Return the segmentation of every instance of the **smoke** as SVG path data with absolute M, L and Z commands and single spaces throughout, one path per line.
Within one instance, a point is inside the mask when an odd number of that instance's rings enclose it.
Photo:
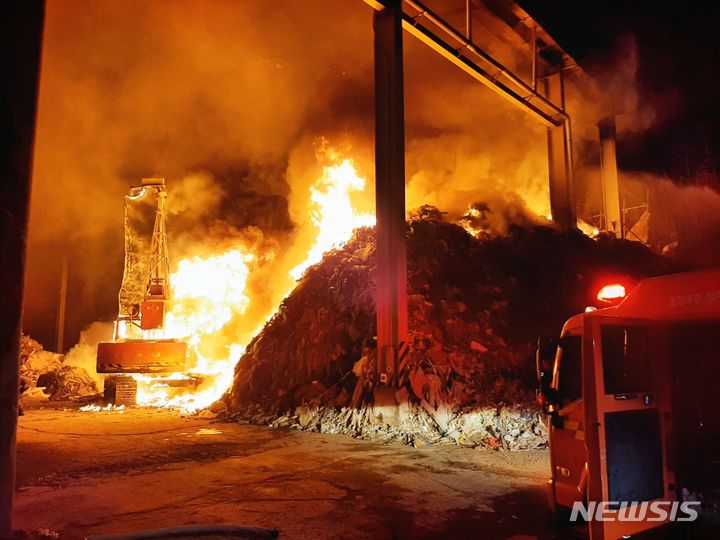
M 631 147 L 649 130 L 659 128 L 679 111 L 679 98 L 677 93 L 666 88 L 656 90 L 643 87 L 640 80 L 641 65 L 636 39 L 632 34 L 617 36 L 613 49 L 597 54 L 583 64 L 584 75 L 569 75 L 566 101 L 572 120 L 575 167 L 575 189 L 579 211 L 587 219 L 602 213 L 602 196 L 599 165 L 600 157 L 598 123 L 606 118 L 614 118 L 616 122 L 618 148 Z
M 711 267 L 720 266 L 720 255 L 713 247 L 720 232 L 720 193 L 715 189 L 701 183 L 682 185 L 672 181 L 668 178 L 649 173 L 637 172 L 624 172 L 621 177 L 622 182 L 633 201 L 648 202 L 648 214 L 647 221 L 649 233 L 647 241 L 656 251 L 661 251 L 675 259 L 679 265 L 688 268 Z M 720 183 L 720 179 L 713 178 L 715 186 Z
M 95 3 L 61 0 L 48 5 L 40 90 L 29 245 L 28 282 L 25 325 L 44 342 L 50 341 L 62 255 L 70 256 L 70 299 L 67 326 L 76 331 L 90 321 L 115 316 L 123 258 L 122 230 L 123 198 L 129 186 L 148 176 L 165 176 L 171 197 L 170 231 L 181 239 L 171 239 L 171 255 L 175 260 L 206 240 L 216 245 L 223 234 L 255 235 L 253 227 L 270 243 L 289 238 L 293 228 L 287 210 L 289 188 L 285 177 L 290 151 L 311 125 L 314 130 L 333 124 L 340 130 L 363 108 L 357 95 L 368 96 L 370 12 L 361 2 L 340 5 L 329 1 L 311 11 L 303 2 L 147 2 Z M 342 123 L 333 122 L 341 110 L 351 111 Z
M 103 341 L 111 340 L 113 335 L 113 327 L 112 323 L 100 322 L 94 322 L 84 329 L 80 334 L 80 338 L 78 343 L 68 351 L 63 360 L 64 364 L 85 369 L 90 376 L 97 382 L 99 388 L 103 388 L 103 377 L 99 375 L 96 370 L 97 352 L 97 344 Z
M 190 222 L 206 222 L 209 217 L 217 215 L 220 204 L 225 195 L 223 187 L 215 181 L 209 173 L 202 172 L 186 176 L 173 184 L 168 194 L 167 202 L 168 214 L 176 223 L 181 223 L 186 220 Z M 187 223 L 183 225 L 182 230 L 188 229 Z
M 25 328 L 44 342 L 51 341 L 60 268 L 63 256 L 69 256 L 70 276 L 67 326 L 74 335 L 91 321 L 115 317 L 123 260 L 123 199 L 129 186 L 150 175 L 167 178 L 171 259 L 209 255 L 235 248 L 256 254 L 247 283 L 251 305 L 244 320 L 232 322 L 226 332 L 249 336 L 294 285 L 287 272 L 299 263 L 315 235 L 308 209 L 309 187 L 320 175 L 330 149 L 353 160 L 359 174 L 368 180 L 368 189 L 355 199 L 359 211 L 373 211 L 373 166 L 372 29 L 370 8 L 359 0 L 350 2 L 287 0 L 283 2 L 248 1 L 96 2 L 58 0 L 47 5 L 32 195 Z M 429 203 L 458 216 L 479 200 L 495 208 L 505 205 L 540 215 L 548 214 L 545 129 L 412 38 L 405 37 L 405 64 L 408 209 Z M 590 117 L 606 106 L 594 95 L 571 107 Z M 625 75 L 617 80 L 619 100 L 633 85 L 634 63 L 624 60 Z M 492 51 L 514 69 L 527 69 L 508 46 Z M 578 140 L 596 137 L 596 131 L 577 128 Z M 525 202 L 517 205 L 514 192 Z M 635 110 L 643 103 L 634 98 Z
M 644 132 L 667 119 L 674 111 L 673 101 L 677 98 L 672 94 L 651 96 L 640 86 L 639 79 L 640 61 L 635 37 L 631 35 L 622 35 L 617 38 L 613 49 L 602 54 L 598 54 L 590 61 L 583 63 L 584 77 L 570 76 L 571 91 L 566 94 L 567 104 L 574 121 L 574 133 L 583 141 L 592 141 L 597 139 L 597 124 L 606 117 L 616 117 L 618 133 L 620 137 Z

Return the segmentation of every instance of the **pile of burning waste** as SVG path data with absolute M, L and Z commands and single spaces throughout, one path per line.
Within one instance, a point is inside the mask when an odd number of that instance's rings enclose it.
M 534 224 L 510 225 L 508 235 L 491 237 L 471 234 L 464 227 L 443 221 L 440 213 L 428 207 L 407 224 L 410 347 L 398 392 L 399 402 L 406 403 L 399 423 L 389 426 L 373 414 L 373 379 L 376 328 L 373 293 L 375 260 L 374 228 L 359 228 L 344 246 L 326 253 L 321 262 L 310 268 L 265 327 L 251 342 L 237 365 L 233 387 L 213 409 L 227 411 L 227 416 L 246 421 L 358 436 L 399 440 L 413 444 L 451 442 L 495 448 L 526 449 L 546 445 L 546 431 L 534 400 L 534 347 L 539 335 L 557 335 L 565 319 L 589 306 L 601 280 L 621 277 L 630 281 L 671 271 L 667 262 L 640 244 L 608 237 L 592 239 L 578 231 L 562 233 L 548 226 Z
M 254 422 L 423 444 L 443 441 L 495 448 L 522 449 L 542 447 L 547 441 L 546 430 L 534 400 L 534 347 L 539 335 L 557 335 L 565 319 L 593 304 L 596 291 L 609 280 L 627 282 L 670 271 L 669 263 L 640 244 L 601 235 L 593 239 L 578 230 L 562 233 L 526 207 L 522 198 L 474 203 L 463 215 L 449 215 L 427 205 L 413 212 L 407 226 L 409 334 L 396 400 L 402 404 L 399 419 L 381 418 L 374 401 L 376 352 L 374 215 L 357 211 L 350 194 L 363 191 L 365 184 L 348 158 L 321 155 L 322 172 L 306 193 L 306 207 L 312 208 L 307 252 L 282 261 L 290 275 L 274 277 L 276 288 L 291 290 L 268 321 L 247 287 L 252 272 L 274 257 L 240 241 L 222 251 L 182 257 L 171 272 L 164 224 L 165 184 L 161 178 L 146 178 L 125 197 L 126 255 L 118 318 L 112 324 L 99 322 L 87 328 L 79 344 L 64 357 L 43 351 L 38 343 L 26 340 L 22 366 L 25 387 L 43 387 L 51 399 L 172 408 L 213 418 L 220 416 Z M 261 332 L 238 332 L 238 328 L 263 326 Z M 179 354 L 160 354 L 170 347 Z

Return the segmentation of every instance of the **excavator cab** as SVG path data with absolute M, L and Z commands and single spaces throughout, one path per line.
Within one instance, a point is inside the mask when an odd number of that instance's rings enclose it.
M 165 310 L 168 299 L 165 278 L 153 278 L 151 277 L 148 284 L 146 297 L 141 306 L 140 312 L 141 316 L 140 321 L 140 329 L 145 330 L 161 329 L 164 325 Z

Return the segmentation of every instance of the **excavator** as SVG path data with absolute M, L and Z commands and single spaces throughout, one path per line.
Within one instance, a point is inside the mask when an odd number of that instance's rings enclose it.
M 165 374 L 185 371 L 189 351 L 185 342 L 164 337 L 165 318 L 171 290 L 166 226 L 165 222 L 167 193 L 164 178 L 143 178 L 139 186 L 133 186 L 125 197 L 125 259 L 122 285 L 119 294 L 119 312 L 115 321 L 112 341 L 98 343 L 97 352 L 97 372 L 110 375 L 105 382 L 105 395 L 107 400 L 116 405 L 135 405 L 138 386 L 131 374 Z

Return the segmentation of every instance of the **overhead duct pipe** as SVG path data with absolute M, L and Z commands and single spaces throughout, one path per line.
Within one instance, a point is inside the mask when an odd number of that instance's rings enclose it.
M 468 38 L 463 35 L 422 3 L 416 0 L 404 0 L 408 5 L 419 13 L 413 17 L 404 13 L 404 21 L 413 26 L 417 26 L 421 18 L 429 21 L 462 46 L 456 50 L 456 55 L 462 50 L 468 50 L 492 66 L 496 73 L 488 76 L 489 82 L 496 83 L 499 79 L 504 78 L 518 90 L 526 94 L 522 99 L 527 102 L 538 100 L 542 105 L 548 109 L 547 116 L 559 115 L 561 116 L 566 114 L 562 107 L 556 105 L 547 99 L 502 64 L 487 53 Z M 559 123 L 553 122 L 556 126 Z
M 530 86 L 504 66 L 464 36 L 418 0 L 403 0 L 418 13 L 412 16 L 402 11 L 402 27 L 411 34 L 493 91 L 548 127 L 548 139 L 551 211 L 554 219 L 563 229 L 570 229 L 576 226 L 573 184 L 572 136 L 570 118 L 564 109 L 564 101 L 562 87 L 562 65 L 559 71 L 546 77 L 546 96 L 553 96 L 559 100 L 559 106 Z M 421 19 L 427 20 L 458 43 L 460 47 L 453 47 L 420 23 Z M 466 49 L 488 64 L 495 73 L 491 74 L 463 54 Z M 376 10 L 385 10 L 386 0 L 364 0 Z

